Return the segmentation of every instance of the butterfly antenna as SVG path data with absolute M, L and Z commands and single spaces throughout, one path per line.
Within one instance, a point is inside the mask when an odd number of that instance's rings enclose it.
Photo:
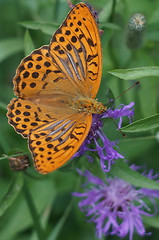
M 122 96 L 124 94 L 129 90 L 135 86 L 136 85 L 140 83 L 140 81 L 138 81 L 130 87 L 119 95 L 119 96 L 112 100 L 115 100 Z M 123 137 L 127 137 L 126 136 L 118 126 L 114 120 L 107 111 L 106 112 L 113 122 L 117 128 L 123 136 Z
M 115 100 L 122 96 L 124 94 L 129 90 L 135 86 L 136 85 L 140 83 L 140 81 L 138 81 L 130 87 L 122 93 L 117 97 L 114 99 L 112 100 Z M 123 137 L 127 137 L 126 136 L 118 126 L 114 120 L 107 111 L 106 112 L 113 122 L 117 128 L 123 136 Z
M 124 94 L 128 91 L 135 86 L 141 82 L 139 81 L 138 81 L 130 87 L 119 95 L 119 96 L 114 99 L 115 100 L 122 96 Z
M 107 111 L 105 111 L 111 119 L 117 128 L 123 136 L 123 137 L 127 137 L 126 136 L 123 132 L 118 126 L 114 120 L 111 116 Z

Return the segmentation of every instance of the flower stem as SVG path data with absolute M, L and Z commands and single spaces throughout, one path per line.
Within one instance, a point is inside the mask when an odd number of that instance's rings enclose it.
M 56 225 L 55 227 L 48 238 L 46 239 L 49 240 L 57 239 L 57 237 L 58 237 L 65 222 L 72 208 L 73 203 L 73 199 L 72 199 L 66 209 L 63 215 Z
M 35 229 L 37 233 L 38 237 L 39 240 L 44 240 L 45 238 L 44 230 L 42 228 L 40 221 L 39 214 L 38 214 L 34 203 L 28 187 L 25 179 L 24 178 L 24 182 L 23 191 L 24 195 L 29 208 L 31 216 L 33 220 Z
M 116 59 L 113 49 L 113 41 L 112 36 L 109 42 L 108 49 L 110 57 L 114 66 L 114 68 L 118 68 L 118 61 Z M 110 23 L 113 23 L 115 10 L 116 2 L 116 0 L 113 0 L 111 14 L 109 20 Z
M 112 9 L 110 17 L 109 21 L 110 19 L 110 22 L 113 22 L 114 14 L 115 10 L 116 0 L 113 0 Z

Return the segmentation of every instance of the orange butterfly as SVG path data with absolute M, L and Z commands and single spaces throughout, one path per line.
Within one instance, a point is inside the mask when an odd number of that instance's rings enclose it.
M 92 14 L 88 7 L 84 3 L 80 3 L 75 6 L 71 10 L 63 23 L 53 36 L 49 46 L 44 46 L 34 51 L 28 56 L 22 60 L 16 72 L 16 75 L 13 80 L 14 86 L 14 93 L 19 98 L 13 98 L 8 107 L 8 111 L 7 115 L 10 123 L 15 129 L 19 133 L 25 138 L 28 138 L 29 148 L 32 154 L 37 171 L 44 174 L 51 172 L 60 167 L 70 159 L 80 147 L 87 136 L 91 126 L 92 120 L 92 113 L 99 114 L 106 111 L 106 107 L 101 103 L 97 102 L 95 98 L 98 91 L 101 79 L 102 69 L 102 63 L 101 44 L 98 29 L 96 23 Z

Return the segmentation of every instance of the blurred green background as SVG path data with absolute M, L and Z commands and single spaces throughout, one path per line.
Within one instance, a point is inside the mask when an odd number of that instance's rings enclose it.
M 27 146 L 27 141 L 17 134 L 9 124 L 6 115 L 6 109 L 7 105 L 14 96 L 12 82 L 16 69 L 23 57 L 27 55 L 33 50 L 49 43 L 54 32 L 61 24 L 69 11 L 67 0 L 0 0 L 0 158 L 1 156 L 0 166 L 0 239 L 5 240 L 23 240 L 27 239 L 32 240 L 40 239 L 37 235 L 36 231 L 39 218 L 42 225 L 46 230 L 47 237 L 40 237 L 47 240 L 59 239 L 64 239 L 89 240 L 96 239 L 94 225 L 89 223 L 85 224 L 85 215 L 78 210 L 78 200 L 72 200 L 71 193 L 80 188 L 80 179 L 75 170 L 76 166 L 90 167 L 85 156 L 73 161 L 68 167 L 62 170 L 58 170 L 46 176 L 41 175 L 37 173 L 33 166 L 27 170 L 26 174 L 14 172 L 10 170 L 8 160 L 1 155 L 6 154 L 13 154 L 20 151 L 29 153 Z M 106 95 L 108 87 L 116 98 L 119 95 L 134 83 L 134 81 L 125 81 L 108 74 L 107 71 L 115 69 L 120 69 L 159 65 L 159 0 L 120 0 L 116 1 L 110 0 L 87 1 L 98 13 L 100 23 L 100 27 L 104 32 L 101 37 L 103 56 L 103 73 L 101 85 L 97 98 L 105 104 L 107 100 Z M 154 168 L 157 173 L 159 170 L 159 141 L 156 136 L 158 128 L 141 133 L 131 133 L 125 138 L 117 131 L 115 125 L 109 120 L 104 126 L 104 131 L 110 140 L 119 139 L 119 152 L 125 156 L 130 162 L 140 165 L 145 164 L 148 168 Z M 159 109 L 159 79 L 154 77 L 141 78 L 140 84 L 117 99 L 116 106 L 122 103 L 128 105 L 131 101 L 135 101 L 135 111 L 134 120 L 138 120 L 145 117 L 149 117 L 157 113 Z M 129 19 L 136 13 L 141 13 L 145 16 L 146 22 L 140 46 L 136 49 L 132 49 L 126 45 Z M 147 231 L 152 231 L 153 235 L 145 237 L 143 239 L 154 239 L 158 240 L 159 234 L 159 224 L 149 224 Z M 40 214 L 40 218 L 32 213 L 33 209 L 29 203 L 33 201 L 38 213 Z M 119 239 L 111 236 L 104 239 Z M 133 239 L 141 239 L 136 234 Z M 78 1 L 71 1 L 74 5 Z M 124 124 L 129 123 L 126 118 Z

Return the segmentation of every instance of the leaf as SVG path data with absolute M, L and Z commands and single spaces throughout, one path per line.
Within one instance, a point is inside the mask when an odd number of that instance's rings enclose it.
M 154 189 L 159 190 L 159 183 L 144 176 L 140 174 L 140 173 L 133 170 L 122 160 L 118 160 L 113 166 L 112 164 L 111 171 L 112 175 L 113 175 L 122 179 L 138 187 L 146 188 L 150 189 Z
M 87 159 L 88 160 L 84 159 L 86 160 L 84 166 L 85 166 L 85 170 L 86 169 L 92 173 L 94 175 L 98 176 L 104 180 L 105 180 L 105 174 L 102 169 L 100 163 L 99 157 L 96 156 L 96 154 L 91 154 L 90 152 L 89 156 L 90 155 L 91 158 L 92 156 L 92 161 Z
M 0 41 L 0 62 L 4 61 L 6 59 L 12 55 L 17 53 L 23 50 L 23 40 L 18 38 L 11 38 L 9 39 L 5 39 Z
M 17 234 L 20 232 L 24 231 L 29 228 L 33 224 L 32 219 L 28 210 L 28 207 L 25 200 L 24 196 L 21 194 L 13 204 L 8 210 L 5 215 L 5 217 L 1 223 L 1 229 L 0 238 L 4 240 L 13 239 L 17 239 Z M 47 207 L 49 203 L 55 199 L 56 195 L 56 186 L 54 183 L 53 179 L 50 180 L 49 178 L 44 178 L 38 181 L 34 181 L 30 178 L 29 188 L 31 192 L 33 199 L 33 200 L 36 204 L 36 208 L 40 217 L 43 212 Z
M 58 26 L 58 24 L 54 23 L 35 21 L 22 21 L 24 22 L 19 22 L 20 25 L 29 29 L 31 29 L 38 30 L 38 29 L 47 34 L 52 35 L 54 33 Z
M 109 18 L 111 14 L 113 2 L 114 1 L 108 0 L 101 11 L 99 12 L 98 17 L 100 22 L 106 22 Z
M 121 129 L 122 131 L 127 132 L 140 132 L 149 130 L 154 128 L 159 127 L 159 114 L 155 114 L 157 115 L 154 115 L 150 117 L 141 119 L 134 122 L 133 123 L 122 128 Z
M 21 173 L 20 173 L 16 175 L 16 177 L 11 183 L 6 193 L 2 198 L 0 202 L 0 217 L 4 214 L 6 210 L 10 207 L 17 197 L 22 188 L 23 184 L 23 177 Z
M 50 235 L 47 239 L 48 240 L 56 240 L 58 237 L 60 233 L 67 218 L 72 208 L 73 202 L 72 200 L 66 209 L 63 215 L 54 228 Z
M 159 77 L 159 67 L 155 66 L 147 66 L 149 67 L 144 67 L 128 69 L 117 69 L 110 71 L 107 72 L 119 78 L 126 80 L 132 80 L 144 77 L 151 76 Z
M 38 212 L 37 211 L 36 206 L 34 202 L 28 186 L 28 184 L 25 180 L 23 186 L 23 191 L 25 199 L 27 203 L 31 216 L 34 223 L 35 230 L 36 230 L 39 240 L 43 240 L 45 235 L 44 231 L 41 225 L 41 223 Z
M 25 56 L 29 55 L 35 48 L 34 44 L 30 35 L 29 31 L 27 29 L 25 32 L 24 38 L 24 42 Z
M 154 227 L 159 228 L 159 216 L 150 217 L 148 216 L 143 216 L 142 219 L 143 217 L 143 221 L 144 223 L 149 225 L 150 226 Z
M 103 27 L 113 30 L 119 30 L 122 28 L 116 24 L 112 23 L 100 23 L 101 27 L 103 28 Z

